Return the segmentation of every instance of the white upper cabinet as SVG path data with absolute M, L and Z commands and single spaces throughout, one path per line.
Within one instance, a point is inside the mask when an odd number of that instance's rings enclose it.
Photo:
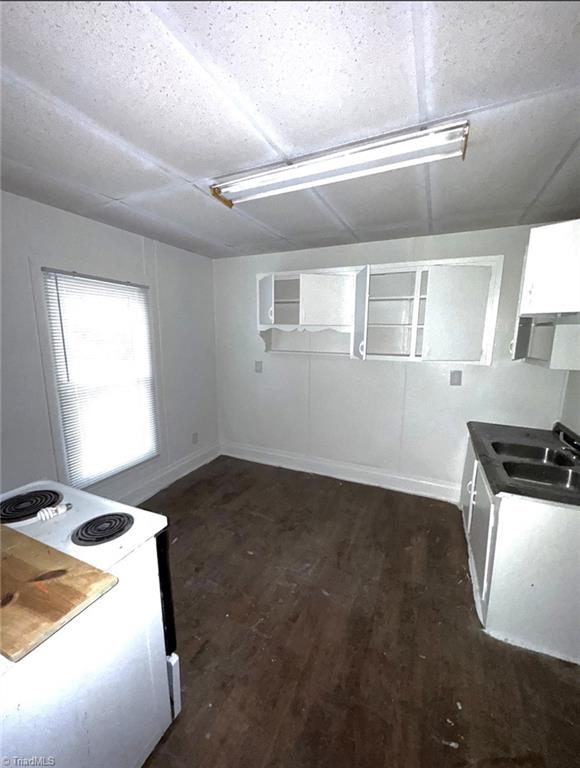
M 513 358 L 525 360 L 562 370 L 580 370 L 580 219 L 531 229 L 521 286 L 520 303 L 512 349 Z
M 554 333 L 549 365 L 552 369 L 575 370 L 580 370 L 580 324 L 559 324 L 554 327 Z
M 531 229 L 523 278 L 519 315 L 558 313 L 580 313 L 580 220 L 573 220 Z
M 483 353 L 484 333 L 492 272 L 491 266 L 459 265 L 435 266 L 429 270 L 429 283 L 426 308 L 422 355 L 424 360 L 453 361 L 480 361 Z
M 484 257 L 342 268 L 258 275 L 258 328 L 268 351 L 292 353 L 338 354 L 361 360 L 451 361 L 491 364 L 503 260 L 502 256 Z

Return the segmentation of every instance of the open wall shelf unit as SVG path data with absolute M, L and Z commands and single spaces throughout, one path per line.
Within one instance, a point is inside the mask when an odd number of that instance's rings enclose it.
M 337 355 L 361 360 L 450 361 L 490 365 L 492 356 L 504 256 L 484 257 L 358 266 L 316 270 L 263 274 L 257 275 L 258 329 L 268 352 L 292 354 Z

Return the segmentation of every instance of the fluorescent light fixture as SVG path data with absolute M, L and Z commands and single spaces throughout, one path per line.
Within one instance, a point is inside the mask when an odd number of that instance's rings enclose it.
M 218 179 L 210 186 L 210 193 L 229 207 L 242 202 L 376 174 L 391 170 L 457 157 L 465 158 L 469 126 L 467 119 L 458 122 L 438 124 L 419 130 L 374 138 L 284 164 L 273 166 L 252 172 Z

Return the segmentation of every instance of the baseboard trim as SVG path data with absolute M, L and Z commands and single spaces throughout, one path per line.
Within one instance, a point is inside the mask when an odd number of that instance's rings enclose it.
M 166 467 L 159 473 L 124 493 L 118 500 L 129 505 L 138 505 L 184 476 L 222 455 L 274 466 L 328 476 L 343 480 L 381 487 L 386 489 L 458 504 L 461 486 L 433 480 L 388 472 L 380 468 L 308 456 L 297 453 L 226 441 L 222 446 L 216 446 L 198 451 Z
M 202 449 L 166 467 L 160 472 L 141 484 L 124 493 L 118 500 L 124 503 L 134 506 L 139 504 L 170 485 L 177 480 L 215 459 L 222 453 L 217 445 L 207 449 Z
M 460 485 L 388 472 L 380 468 L 308 456 L 302 454 L 232 442 L 227 442 L 221 445 L 221 453 L 232 457 L 290 469 L 328 476 L 343 480 L 381 487 L 388 489 L 458 504 L 460 493 Z

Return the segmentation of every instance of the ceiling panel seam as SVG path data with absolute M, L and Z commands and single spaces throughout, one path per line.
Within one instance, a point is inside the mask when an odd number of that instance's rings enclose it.
M 103 198 L 102 205 L 104 206 L 114 202 L 119 202 L 118 199 L 104 193 L 98 192 L 79 183 L 66 181 L 65 186 L 71 191 L 91 196 Z M 53 183 L 63 183 L 63 179 L 58 179 L 52 174 L 45 171 L 41 171 L 19 160 L 15 159 L 8 154 L 2 153 L 2 159 L 11 163 L 20 168 L 30 171 L 37 176 L 45 179 Z
M 404 229 L 410 226 L 416 227 L 419 224 L 425 224 L 425 219 L 408 219 L 386 227 L 377 227 L 373 226 L 361 227 L 359 231 L 361 235 L 361 241 L 365 242 L 368 236 L 378 237 L 382 233 L 387 233 Z
M 413 38 L 416 92 L 419 121 L 422 122 L 428 119 L 428 112 L 425 92 L 426 88 L 424 53 L 424 34 L 423 30 L 422 17 L 424 13 L 424 2 L 411 4 Z
M 271 126 L 266 126 L 263 117 L 257 113 L 252 104 L 238 88 L 236 92 L 225 80 L 216 64 L 204 53 L 201 46 L 192 42 L 180 29 L 180 23 L 173 13 L 159 3 L 142 2 L 138 4 L 141 10 L 153 16 L 163 27 L 195 65 L 211 83 L 221 96 L 239 115 L 252 129 L 259 138 L 284 160 L 288 159 L 285 152 L 281 149 L 282 143 Z M 225 168 L 224 173 L 229 171 Z
M 233 105 L 238 113 L 249 123 L 255 132 L 279 157 L 280 162 L 290 162 L 292 158 L 283 147 L 283 141 L 270 126 L 265 124 L 265 120 L 254 108 L 251 102 L 242 91 L 239 86 L 235 89 L 230 86 L 222 75 L 219 68 L 205 53 L 202 46 L 194 42 L 181 31 L 179 21 L 171 11 L 157 3 L 144 2 L 140 5 L 158 19 L 167 31 L 178 43 L 189 56 L 197 67 L 203 70 L 221 96 Z M 356 234 L 318 192 L 317 194 L 320 200 L 325 204 L 328 212 L 339 227 L 347 230 L 356 239 Z M 252 219 L 255 223 L 259 223 L 257 219 Z M 277 236 L 283 237 L 278 231 Z M 223 173 L 228 173 L 226 168 Z
M 28 80 L 9 68 L 3 68 L 2 78 L 16 86 L 27 90 L 40 100 L 50 103 L 62 114 L 69 118 L 78 126 L 129 154 L 141 162 L 158 168 L 170 178 L 174 177 L 190 185 L 199 191 L 204 191 L 192 180 L 176 169 L 137 147 L 109 129 L 103 126 L 80 110 L 56 96 L 47 91 L 38 84 Z M 237 209 L 235 213 L 242 218 L 248 219 L 265 231 L 279 239 L 287 240 L 282 234 L 270 228 Z M 124 204 L 131 195 L 116 197 L 106 196 L 112 200 Z M 146 191 L 154 195 L 173 184 L 165 186 Z M 139 211 L 149 216 L 151 212 Z
M 290 243 L 292 242 L 278 231 L 268 226 L 258 219 L 255 218 L 250 214 L 236 206 L 228 210 L 228 212 L 254 224 L 268 233 L 279 239 L 284 240 Z M 201 193 L 210 200 L 213 204 L 220 205 L 213 197 L 205 187 L 194 184 L 193 186 L 197 192 Z
M 173 192 L 186 191 L 183 185 L 175 183 L 151 190 L 147 190 L 130 195 L 121 200 L 124 204 L 147 215 L 149 214 L 148 209 L 142 208 L 140 204 L 144 201 L 166 196 Z M 256 220 L 250 215 L 238 209 L 229 210 L 229 215 L 237 215 L 243 219 L 251 222 L 278 239 L 286 239 L 282 234 L 270 228 L 262 222 Z M 187 182 L 187 189 L 194 193 L 201 193 L 207 198 L 211 200 L 212 204 L 217 205 L 215 200 L 208 193 L 202 183 Z
M 527 215 L 536 204 L 544 192 L 566 164 L 580 144 L 580 136 L 579 136 L 564 155 L 554 169 L 532 200 L 525 209 L 519 221 L 523 223 Z
M 115 132 L 104 126 L 74 106 L 48 91 L 37 83 L 29 80 L 7 67 L 2 68 L 2 79 L 33 94 L 36 98 L 49 103 L 78 126 L 137 159 L 141 162 L 157 168 L 169 176 L 174 176 L 188 182 L 189 178 L 177 169 L 138 147 Z
M 124 207 L 133 212 L 143 215 L 153 223 L 157 223 L 162 225 L 180 235 L 191 239 L 198 242 L 202 245 L 207 245 L 213 248 L 231 248 L 226 244 L 202 237 L 200 237 L 193 231 L 183 226 L 158 215 L 131 205 L 126 204 L 122 201 L 115 201 L 99 208 L 98 210 L 105 209 L 111 207 Z
M 78 184 L 72 184 L 66 181 L 66 187 L 73 192 L 78 192 L 103 198 L 103 200 L 95 203 L 88 203 L 75 211 L 68 208 L 61 209 L 71 213 L 94 220 L 94 216 L 109 208 L 116 209 L 123 206 L 134 212 L 144 214 L 153 224 L 158 223 L 178 235 L 195 241 L 202 247 L 206 246 L 219 250 L 230 248 L 225 244 L 205 238 L 201 238 L 194 232 L 162 217 L 126 204 L 120 200 L 103 195 Z M 8 160 L 18 166 L 38 173 L 35 169 L 12 159 L 8 156 L 3 156 Z M 58 181 L 52 174 L 42 172 L 41 176 L 51 182 Z M 36 198 L 30 198 L 46 205 L 44 200 Z M 150 237 L 150 235 L 143 235 L 142 232 L 138 232 L 141 236 Z M 109 224 L 118 228 L 123 229 L 117 225 Z M 5 190 L 10 192 L 10 188 Z M 128 230 L 134 232 L 136 230 Z
M 470 116 L 502 109 L 514 105 L 561 93 L 580 93 L 580 85 L 564 86 L 536 91 L 522 96 L 490 103 L 490 104 L 467 108 L 453 113 L 447 114 L 441 119 L 448 121 L 470 117 Z
M 412 3 L 411 7 L 412 21 L 416 88 L 419 121 L 426 121 L 428 117 L 428 112 L 426 92 L 424 31 L 423 18 L 426 10 L 425 3 Z M 429 166 L 425 165 L 423 171 L 423 182 L 428 228 L 429 234 L 433 233 L 432 198 L 431 182 Z
M 320 202 L 323 207 L 327 209 L 328 213 L 338 221 L 346 231 L 350 233 L 357 243 L 360 241 L 358 236 L 354 230 L 335 209 L 329 201 L 324 196 L 323 192 L 318 189 L 314 188 L 311 191 L 313 192 L 313 196 Z
M 194 187 L 196 182 L 192 180 L 186 180 L 184 185 L 184 180 L 178 180 L 162 186 L 143 190 L 124 196 L 121 201 L 129 205 L 133 205 L 138 206 L 141 202 L 150 200 L 152 198 L 162 197 L 173 192 L 178 192 L 186 188 Z

